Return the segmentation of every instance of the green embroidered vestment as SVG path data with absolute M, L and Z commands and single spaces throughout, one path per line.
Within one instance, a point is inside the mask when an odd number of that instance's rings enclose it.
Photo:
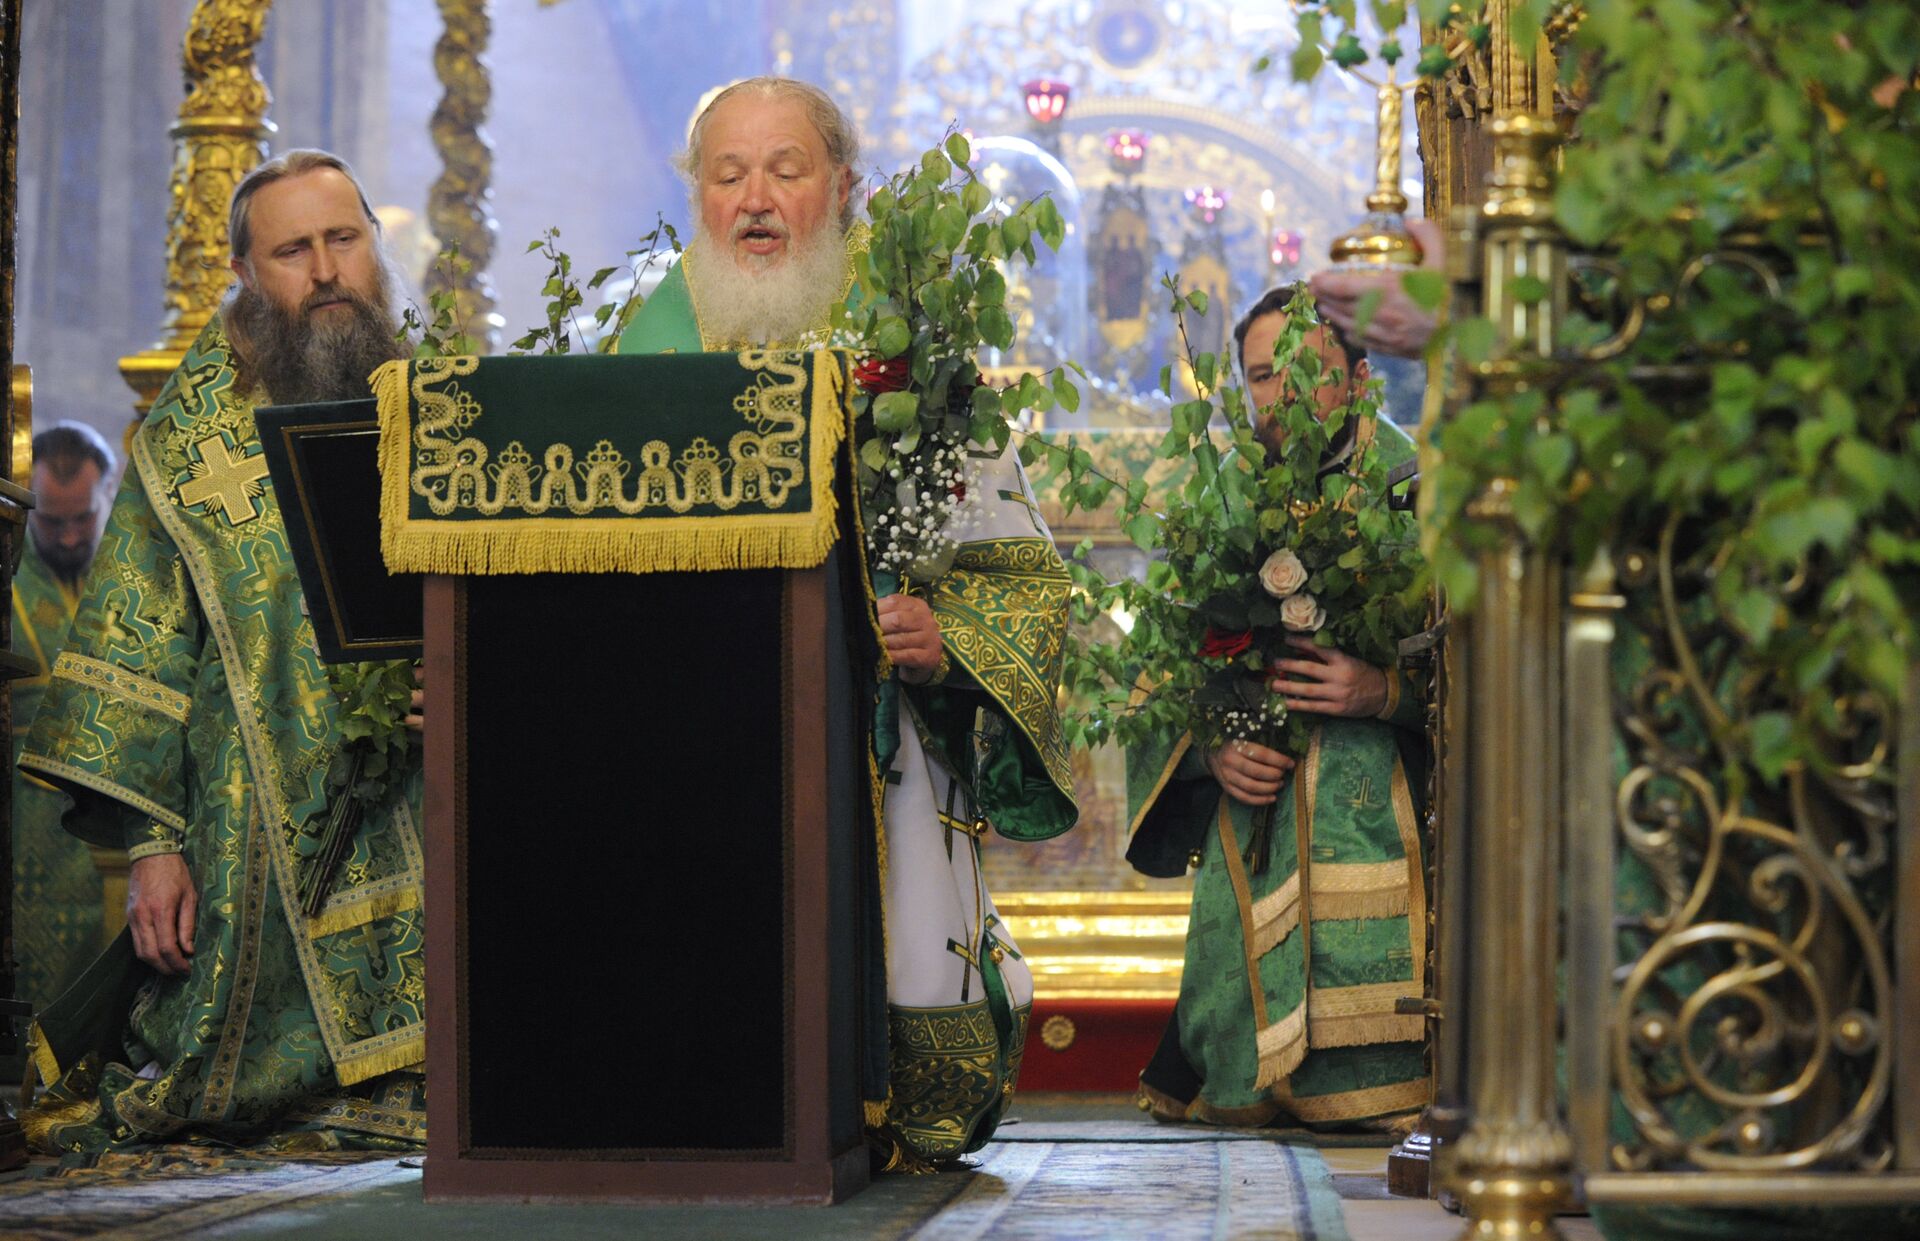
M 62 798 L 51 786 L 13 767 L 13 928 L 17 996 L 40 1009 L 59 995 L 102 948 L 102 879 L 85 844 L 61 829 Z M 12 682 L 12 760 L 17 765 L 26 736 L 50 677 L 51 660 L 61 650 L 79 602 L 77 587 L 58 576 L 40 555 L 30 536 L 13 579 L 13 650 L 38 664 L 39 674 Z
M 42 1076 L 67 1075 L 29 1129 L 42 1146 L 75 1150 L 194 1134 L 241 1141 L 301 1122 L 378 1138 L 417 1140 L 425 1136 L 417 1075 L 373 1080 L 420 1063 L 425 1048 L 418 770 L 403 796 L 369 814 L 318 918 L 305 918 L 295 896 L 300 869 L 317 850 L 328 800 L 323 782 L 338 741 L 338 704 L 318 655 L 252 418 L 253 400 L 235 390 L 229 349 L 216 319 L 190 349 L 135 438 L 129 470 L 20 763 L 59 788 L 69 804 L 67 828 L 98 845 L 127 848 L 132 858 L 182 851 L 199 893 L 194 957 L 185 977 L 147 975 L 125 1020 L 126 1065 L 60 1061 L 51 1028 L 35 1038 Z M 151 1062 L 158 1076 L 132 1076 Z
M 1424 994 L 1426 891 L 1414 791 L 1424 785 L 1425 693 L 1398 669 L 1390 669 L 1390 720 L 1323 718 L 1274 807 L 1268 865 L 1254 874 L 1241 856 L 1253 833 L 1253 809 L 1224 794 L 1189 737 L 1135 748 L 1128 754 L 1129 810 L 1134 842 L 1128 856 L 1153 874 L 1178 874 L 1190 849 L 1198 860 L 1177 1016 L 1181 1051 L 1203 1084 L 1192 1102 L 1155 1098 L 1156 1110 L 1223 1124 L 1264 1124 L 1281 1114 L 1309 1124 L 1337 1123 L 1420 1108 L 1428 1101 L 1423 1017 L 1396 1014 L 1396 1000 Z M 1414 455 L 1411 440 L 1389 422 L 1368 420 L 1376 448 L 1390 468 Z

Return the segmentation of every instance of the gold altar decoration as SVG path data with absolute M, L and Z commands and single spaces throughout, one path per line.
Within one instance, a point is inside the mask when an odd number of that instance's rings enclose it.
M 429 193 L 428 222 L 443 251 L 456 246 L 465 262 L 464 271 L 436 263 L 428 278 L 430 285 L 450 288 L 456 298 L 456 317 L 488 353 L 498 344 L 501 323 L 487 270 L 495 248 L 498 228 L 489 208 L 493 151 L 481 128 L 491 100 L 491 84 L 484 56 L 492 32 L 487 0 L 436 0 L 445 25 L 434 51 L 435 72 L 445 91 L 431 119 L 431 133 L 444 167 Z
M 1790 1202 L 1813 1208 L 1913 1202 L 1920 1187 L 1920 915 L 1903 896 L 1920 888 L 1920 666 L 1910 671 L 1904 703 L 1840 700 L 1820 768 L 1790 768 L 1777 792 L 1739 774 L 1728 731 L 1766 707 L 1767 686 L 1728 674 L 1725 624 L 1692 602 L 1707 597 L 1718 548 L 1689 537 L 1683 513 L 1668 518 L 1649 546 L 1616 547 L 1582 566 L 1526 542 L 1510 522 L 1511 484 L 1495 479 L 1471 512 L 1497 540 L 1479 558 L 1480 606 L 1453 624 L 1442 738 L 1442 834 L 1439 1008 L 1466 1021 L 1442 1021 L 1436 1059 L 1468 1128 L 1442 1158 L 1441 1176 L 1466 1209 L 1468 1237 L 1549 1237 L 1577 1182 L 1586 1203 L 1728 1208 Z M 1455 209 L 1447 254 L 1456 314 L 1490 319 L 1500 346 L 1434 396 L 1449 411 L 1532 387 L 1575 385 L 1588 361 L 1621 354 L 1715 266 L 1735 270 L 1758 297 L 1780 298 L 1787 266 L 1757 229 L 1725 229 L 1714 249 L 1677 264 L 1671 288 L 1629 305 L 1582 306 L 1613 335 L 1575 355 L 1561 343 L 1574 272 L 1610 273 L 1607 257 L 1574 252 L 1553 218 L 1554 116 L 1570 104 L 1550 87 L 1555 49 L 1581 17 L 1577 5 L 1558 6 L 1532 56 L 1507 47 L 1503 4 L 1491 5 L 1493 55 L 1466 61 L 1420 101 L 1430 176 L 1457 156 L 1488 170 L 1483 204 Z M 1663 360 L 1661 379 L 1676 394 L 1705 391 L 1715 355 Z M 1623 858 L 1649 877 L 1651 908 L 1622 909 L 1615 892 Z M 1553 1096 L 1555 1047 L 1565 1049 L 1567 1123 Z M 1522 301 L 1514 289 L 1523 276 L 1541 282 L 1548 296 Z M 1902 894 L 1876 908 L 1868 893 Z
M 1336 238 L 1329 251 L 1336 268 L 1405 270 L 1419 267 L 1424 254 L 1417 240 L 1406 229 L 1404 215 L 1409 203 L 1400 186 L 1402 165 L 1403 95 L 1408 88 L 1396 83 L 1390 66 L 1386 80 L 1375 84 L 1378 113 L 1378 133 L 1375 164 L 1375 187 L 1365 201 L 1366 214 L 1356 228 Z
M 1471 706 L 1461 744 L 1466 816 L 1443 830 L 1467 833 L 1468 901 L 1441 913 L 1469 923 L 1468 940 L 1480 949 L 1467 972 L 1464 998 L 1473 1036 L 1465 1051 L 1470 1111 L 1466 1131 L 1449 1151 L 1448 1178 L 1469 1220 L 1467 1236 L 1548 1238 L 1559 1235 L 1552 1217 L 1572 1201 L 1571 1144 L 1555 1099 L 1556 992 L 1563 733 L 1557 715 L 1563 701 L 1562 570 L 1556 557 L 1527 543 L 1512 519 L 1512 482 L 1497 479 L 1475 503 L 1474 512 L 1497 537 L 1479 556 L 1480 603 L 1472 615 L 1454 622 L 1465 673 L 1460 689 Z M 1565 244 L 1551 218 L 1550 160 L 1559 135 L 1551 123 L 1523 114 L 1494 120 L 1495 170 L 1479 217 L 1451 239 L 1504 342 L 1494 358 L 1473 368 L 1471 384 L 1482 397 L 1511 396 L 1533 384 L 1531 362 L 1553 356 L 1565 313 Z M 1525 302 L 1514 294 L 1517 280 L 1538 279 L 1550 293 Z
M 183 60 L 187 94 L 169 134 L 174 143 L 167 244 L 167 272 L 160 340 L 151 348 L 120 358 L 120 372 L 137 397 L 135 408 L 143 416 L 188 347 L 211 318 L 229 284 L 228 204 L 235 186 L 267 156 L 267 140 L 275 127 L 265 117 L 272 98 L 253 58 L 272 0 L 200 0 L 193 12 L 185 40 Z

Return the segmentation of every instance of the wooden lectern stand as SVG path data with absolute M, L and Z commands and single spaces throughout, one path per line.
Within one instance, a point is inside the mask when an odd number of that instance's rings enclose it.
M 857 1193 L 869 1180 L 859 1085 L 863 872 L 856 834 L 865 782 L 838 553 L 815 570 L 427 578 L 426 585 L 426 823 L 429 1130 L 427 1199 L 829 1202 Z
M 861 1081 L 885 1063 L 878 884 L 863 726 L 876 682 L 864 647 L 866 594 L 848 547 L 853 499 L 836 468 L 847 378 L 840 354 L 778 359 L 702 354 L 682 358 L 470 359 L 374 376 L 381 400 L 267 409 L 258 414 L 277 490 L 300 498 L 288 527 L 325 659 L 403 658 L 423 629 L 427 688 L 425 827 L 429 1199 L 835 1202 L 868 1183 Z M 748 542 L 762 536 L 801 568 L 646 572 L 652 555 L 598 560 L 633 572 L 517 572 L 546 566 L 555 529 L 608 546 L 682 520 L 695 546 L 717 512 Z M 542 483 L 565 491 L 597 469 L 589 496 L 532 510 L 498 471 L 532 462 L 521 440 L 562 432 L 581 440 L 579 473 L 557 468 Z M 434 476 L 460 462 L 490 461 L 497 473 L 464 475 L 459 498 L 487 489 L 506 517 L 471 525 L 424 504 Z M 423 618 L 394 605 L 421 597 L 387 573 L 411 523 L 425 529 Z M 483 551 L 466 560 L 445 551 L 473 536 Z M 475 576 L 431 576 L 449 564 L 491 569 Z M 388 441 L 404 448 L 383 474 L 377 456 Z M 734 451 L 725 482 L 715 441 Z M 582 503 L 597 516 L 570 525 Z

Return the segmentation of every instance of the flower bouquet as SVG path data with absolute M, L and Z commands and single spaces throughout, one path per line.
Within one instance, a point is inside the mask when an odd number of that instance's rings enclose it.
M 1015 336 L 1001 265 L 1017 256 L 1031 265 L 1037 258 L 1036 242 L 1057 249 L 1064 235 L 1064 222 L 1051 198 L 1041 197 L 1016 205 L 996 198 L 973 171 L 968 139 L 954 132 L 913 167 L 886 180 L 869 196 L 870 245 L 856 257 L 854 297 L 836 312 L 833 340 L 859 351 L 854 406 L 858 429 L 858 488 L 876 589 L 887 594 L 897 582 L 929 583 L 950 568 L 957 546 L 954 519 L 966 497 L 968 454 L 982 450 L 997 453 L 1008 444 L 1011 421 L 1027 408 L 1078 407 L 1078 391 L 1063 369 L 1052 372 L 1050 382 L 1029 374 L 1004 390 L 984 385 L 974 360 L 981 348 L 1009 349 Z

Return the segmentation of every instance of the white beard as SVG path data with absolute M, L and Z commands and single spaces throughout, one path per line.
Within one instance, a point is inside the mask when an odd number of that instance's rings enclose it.
M 703 229 L 697 229 L 687 249 L 694 261 L 687 268 L 703 334 L 714 344 L 744 345 L 794 344 L 821 324 L 846 282 L 845 235 L 830 223 L 822 223 L 811 239 L 789 253 L 785 260 L 765 270 L 742 269 L 734 259 L 730 242 L 717 240 Z

